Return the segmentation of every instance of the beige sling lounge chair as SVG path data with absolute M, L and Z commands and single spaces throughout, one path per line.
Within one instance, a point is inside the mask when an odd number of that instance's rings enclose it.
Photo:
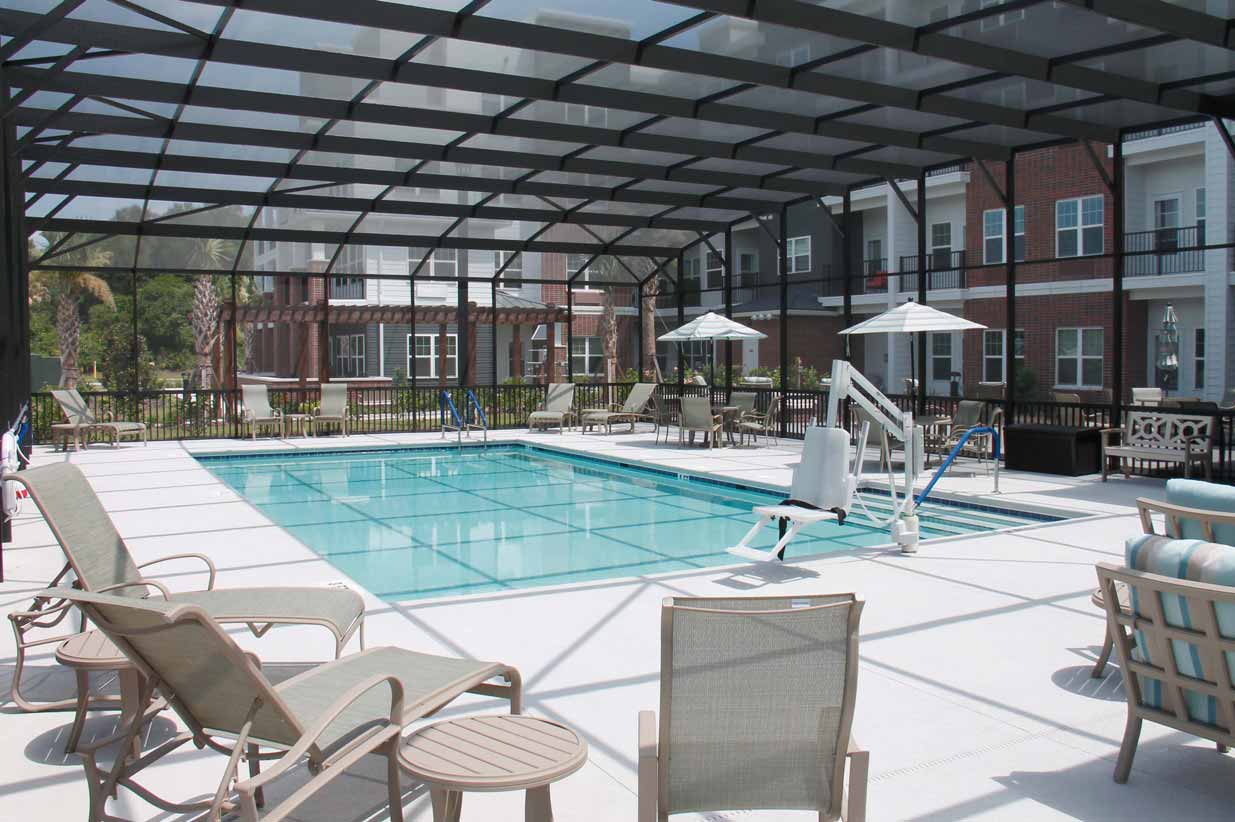
M 548 386 L 544 403 L 540 409 L 531 413 L 528 420 L 529 431 L 539 427 L 546 429 L 552 426 L 558 426 L 561 434 L 569 426 L 573 418 L 574 383 L 553 383 Z
M 250 425 L 251 439 L 256 439 L 258 429 L 262 427 L 273 428 L 277 430 L 280 437 L 284 437 L 286 428 L 282 412 L 272 408 L 269 402 L 268 386 L 259 384 L 257 385 L 242 385 L 243 419 Z
M 703 433 L 709 439 L 709 445 L 714 448 L 720 446 L 720 438 L 723 426 L 723 417 L 712 413 L 711 401 L 704 397 L 682 397 L 680 402 L 681 406 L 681 417 L 679 429 L 679 443 L 683 436 L 688 436 L 692 445 L 695 432 Z
M 869 754 L 858 749 L 851 734 L 858 672 L 858 625 L 863 603 L 850 593 L 793 597 L 667 598 L 662 606 L 661 641 L 660 717 L 650 710 L 639 714 L 638 822 L 663 822 L 673 813 L 752 810 L 813 810 L 821 822 L 841 819 L 864 822 Z
M 328 383 L 321 386 L 321 395 L 319 407 L 313 418 L 313 429 L 315 434 L 319 432 L 321 427 L 325 423 L 339 423 L 343 437 L 348 435 L 347 421 L 348 413 L 348 385 L 344 383 Z
M 122 437 L 140 437 L 144 443 L 148 445 L 148 432 L 145 423 L 107 419 L 100 420 L 91 410 L 85 400 L 76 389 L 63 389 L 50 392 L 60 406 L 72 430 L 75 447 L 80 449 L 82 445 L 82 434 L 89 435 L 90 431 L 99 430 L 108 433 L 114 448 Z
M 583 411 L 581 418 L 581 428 L 585 432 L 591 427 L 605 426 L 610 433 L 614 424 L 628 423 L 633 433 L 637 421 L 649 421 L 656 424 L 658 419 L 652 414 L 648 413 L 648 407 L 652 403 L 657 385 L 652 383 L 637 383 L 632 387 L 623 404 L 614 404 L 606 409 L 591 409 Z
M 276 685 L 263 673 L 259 659 L 243 650 L 199 605 L 164 600 L 158 593 L 144 599 L 61 588 L 43 592 L 43 599 L 68 601 L 80 607 L 142 673 L 145 698 L 157 692 L 161 699 L 112 736 L 80 747 L 89 788 L 90 821 L 117 819 L 106 812 L 106 802 L 122 785 L 157 807 L 177 813 L 204 811 L 209 821 L 235 811 L 246 822 L 257 820 L 265 786 L 302 761 L 308 764 L 309 779 L 262 818 L 281 819 L 369 753 L 386 756 L 390 820 L 402 820 L 397 754 L 402 727 L 441 708 L 468 691 L 510 699 L 512 713 L 521 712 L 521 680 L 517 670 L 504 664 L 429 655 L 393 647 L 377 648 L 312 667 Z M 196 801 L 176 802 L 160 797 L 135 780 L 142 770 L 190 741 L 229 756 L 226 767 L 214 793 Z M 100 751 L 121 740 L 121 751 L 131 750 L 144 725 L 168 704 L 188 728 L 136 758 L 121 756 L 106 770 L 99 762 Z M 237 771 L 242 757 L 248 760 L 249 777 L 243 780 Z M 260 773 L 260 762 L 272 760 L 274 765 Z M 490 681 L 502 677 L 507 685 Z
M 214 588 L 216 568 L 207 556 L 196 553 L 177 554 L 136 565 L 125 543 L 78 466 L 67 463 L 59 463 L 3 475 L 3 480 L 13 480 L 26 487 L 68 560 L 51 585 L 60 585 L 71 570 L 75 585 L 88 591 L 103 592 L 110 590 L 135 598 L 158 592 L 173 603 L 198 605 L 220 622 L 245 624 L 256 636 L 262 636 L 274 625 L 311 625 L 325 627 L 334 638 L 334 654 L 337 658 L 353 635 L 358 633 L 361 649 L 364 645 L 364 602 L 360 595 L 351 590 L 322 587 L 286 587 Z M 65 616 L 54 611 L 58 604 L 40 595 L 26 611 L 8 614 L 16 637 L 17 652 L 11 687 L 13 702 L 26 711 L 74 709 L 76 699 L 37 703 L 22 696 L 20 689 L 25 656 L 29 648 L 64 640 L 65 634 L 32 640 L 28 635 L 36 629 L 54 628 Z M 145 576 L 141 569 L 157 563 L 187 559 L 202 562 L 210 576 L 205 590 L 172 592 L 161 582 Z

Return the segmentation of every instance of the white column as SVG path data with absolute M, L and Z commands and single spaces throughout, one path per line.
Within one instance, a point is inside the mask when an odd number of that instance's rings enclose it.
M 1206 375 L 1204 395 L 1206 399 L 1219 400 L 1228 386 L 1235 385 L 1235 316 L 1229 277 L 1232 270 L 1230 249 L 1216 249 L 1206 252 L 1204 287 L 1204 323 L 1206 331 Z M 1235 162 L 1213 123 L 1205 126 L 1207 134 L 1205 144 L 1205 182 L 1207 203 L 1206 226 L 1206 244 L 1232 243 L 1233 237 L 1230 225 L 1235 194 Z

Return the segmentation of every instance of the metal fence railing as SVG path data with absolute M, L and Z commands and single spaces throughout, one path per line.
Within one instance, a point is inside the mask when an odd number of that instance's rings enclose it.
M 145 422 L 152 440 L 170 440 L 247 437 L 239 391 L 213 390 L 209 391 L 117 392 L 82 392 L 96 417 Z M 349 431 L 356 433 L 440 432 L 441 386 L 356 386 L 349 390 Z M 1113 408 L 1108 404 L 1018 400 L 1010 417 L 1003 400 L 981 400 L 1004 410 L 1003 424 L 1026 423 L 1101 428 L 1111 427 Z M 778 426 L 783 436 L 801 439 L 809 426 L 826 418 L 828 394 L 825 390 L 734 387 L 734 391 L 755 393 L 757 411 L 766 411 L 774 398 L 780 398 Z M 529 414 L 543 403 L 546 391 L 545 385 L 513 384 L 471 388 L 491 430 L 524 428 Z M 1179 413 L 1206 413 L 1214 418 L 1214 479 L 1235 483 L 1235 410 L 1180 408 Z M 576 409 L 604 408 L 624 401 L 632 383 L 581 383 L 576 386 Z M 661 414 L 676 415 L 681 396 L 708 396 L 717 405 L 731 401 L 724 387 L 664 384 L 656 392 Z M 269 387 L 271 405 L 288 413 L 312 413 L 320 399 L 316 386 Z M 62 413 L 50 393 L 40 392 L 32 395 L 31 412 L 35 443 L 46 444 L 52 441 L 51 425 L 62 420 Z M 927 397 L 927 414 L 952 416 L 963 397 Z M 1179 470 L 1177 465 L 1147 463 L 1137 466 L 1138 473 L 1166 473 Z M 456 408 L 471 408 L 466 387 L 449 387 Z M 899 407 L 911 411 L 916 398 L 904 394 L 890 397 Z M 1127 405 L 1121 409 L 1125 415 L 1138 409 Z

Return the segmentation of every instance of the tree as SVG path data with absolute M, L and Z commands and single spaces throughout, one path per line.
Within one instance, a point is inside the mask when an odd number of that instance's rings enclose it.
M 212 388 L 215 381 L 212 353 L 218 334 L 219 301 L 215 289 L 212 274 L 201 274 L 195 278 L 191 321 L 196 359 L 193 382 L 200 388 Z M 199 238 L 194 241 L 190 257 L 190 267 L 207 270 L 220 268 L 229 256 L 223 240 L 216 238 Z
M 55 305 L 54 321 L 61 365 L 60 388 L 75 388 L 80 378 L 79 356 L 81 329 L 81 301 L 88 296 L 115 311 L 115 300 L 111 289 L 105 280 L 89 270 L 110 265 L 112 254 L 96 244 L 55 255 L 55 265 L 68 267 L 54 270 L 42 269 L 32 270 L 30 276 L 30 298 L 32 302 L 45 302 Z M 59 241 L 63 235 L 50 233 L 44 236 L 52 246 Z
M 618 330 L 615 306 L 611 288 L 605 287 L 602 293 L 602 312 L 600 324 L 600 328 L 605 368 L 605 382 L 610 383 L 615 382 L 617 377 L 618 345 Z
M 590 267 L 600 272 L 602 280 L 613 283 L 628 283 L 631 288 L 638 288 L 638 281 L 645 281 L 642 290 L 642 327 L 644 362 L 640 364 L 640 372 L 656 375 L 656 319 L 657 299 L 661 291 L 660 275 L 648 279 L 661 263 L 650 257 L 619 258 L 605 255 L 596 259 Z M 615 322 L 612 328 L 613 359 L 617 360 L 617 332 Z M 606 317 L 613 310 L 612 299 L 606 289 L 605 304 Z M 653 236 L 668 243 L 671 238 L 670 234 L 662 231 Z M 606 362 L 610 355 L 608 334 L 604 339 Z

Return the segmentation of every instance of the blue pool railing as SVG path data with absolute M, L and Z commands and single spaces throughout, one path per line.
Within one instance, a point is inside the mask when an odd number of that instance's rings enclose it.
M 445 390 L 440 391 L 439 409 L 442 437 L 445 438 L 447 431 L 454 431 L 460 444 L 465 433 L 470 439 L 471 431 L 477 430 L 482 432 L 483 440 L 487 446 L 487 418 L 472 390 L 468 389 L 466 393 L 469 403 L 466 407 L 467 419 L 463 418 L 455 404 L 449 391 Z M 471 423 L 473 409 L 479 416 L 481 424 Z
M 955 460 L 973 434 L 991 434 L 993 441 L 993 460 L 995 476 L 995 491 L 998 492 L 998 479 L 1000 452 L 1000 435 L 995 427 L 987 426 L 976 426 L 965 431 L 939 467 L 926 487 L 914 500 L 915 505 L 920 505 L 929 495 L 935 486 Z

